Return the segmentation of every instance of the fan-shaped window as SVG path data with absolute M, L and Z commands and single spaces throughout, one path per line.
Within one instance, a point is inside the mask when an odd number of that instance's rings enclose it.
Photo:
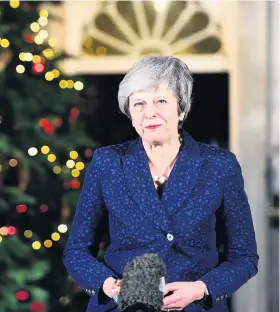
M 221 48 L 221 44 L 218 26 L 197 1 L 158 1 L 110 1 L 103 3 L 98 12 L 83 28 L 83 39 L 81 44 L 83 53 L 90 56 L 119 55 L 130 55 L 136 57 L 153 53 L 162 54 L 182 55 L 191 54 L 212 54 L 218 52 Z

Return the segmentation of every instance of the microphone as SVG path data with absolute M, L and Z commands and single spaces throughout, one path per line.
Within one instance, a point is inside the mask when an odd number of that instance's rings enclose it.
M 121 288 L 118 299 L 118 312 L 160 312 L 163 302 L 163 293 L 165 284 L 166 268 L 165 264 L 161 258 L 156 254 L 150 253 L 135 257 L 133 260 L 127 263 L 124 269 Z

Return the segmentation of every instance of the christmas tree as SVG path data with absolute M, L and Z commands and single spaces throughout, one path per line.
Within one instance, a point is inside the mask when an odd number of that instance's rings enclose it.
M 78 311 L 71 303 L 71 295 L 78 289 L 65 270 L 61 260 L 69 225 L 78 197 L 85 170 L 86 163 L 90 160 L 93 148 L 97 147 L 96 143 L 85 134 L 83 122 L 83 103 L 81 95 L 84 83 L 76 77 L 66 77 L 58 68 L 58 61 L 67 56 L 55 52 L 56 39 L 49 36 L 47 25 L 50 18 L 48 11 L 43 8 L 39 2 L 11 1 L 0 3 L 0 176 L 0 312 L 43 311 L 63 311 L 63 307 L 68 305 L 67 311 Z

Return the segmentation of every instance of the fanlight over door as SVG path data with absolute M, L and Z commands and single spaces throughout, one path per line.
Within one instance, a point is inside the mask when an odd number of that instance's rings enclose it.
M 195 1 L 172 1 L 156 0 L 154 1 L 108 1 L 76 2 L 68 1 L 64 2 L 65 24 L 65 49 L 73 57 L 63 63 L 64 70 L 69 73 L 93 74 L 98 73 L 125 73 L 137 59 L 145 55 L 154 54 L 178 56 L 187 63 L 193 72 L 208 72 L 227 71 L 226 60 L 222 43 L 221 28 L 221 11 L 220 2 L 211 1 L 210 3 Z

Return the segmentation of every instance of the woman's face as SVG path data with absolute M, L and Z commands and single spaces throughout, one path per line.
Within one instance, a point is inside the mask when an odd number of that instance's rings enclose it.
M 129 99 L 129 108 L 132 120 L 132 123 L 137 132 L 142 139 L 149 143 L 156 141 L 164 142 L 173 138 L 178 138 L 178 101 L 171 89 L 170 89 L 164 84 L 160 84 L 159 86 L 147 91 L 136 92 L 131 95 Z

